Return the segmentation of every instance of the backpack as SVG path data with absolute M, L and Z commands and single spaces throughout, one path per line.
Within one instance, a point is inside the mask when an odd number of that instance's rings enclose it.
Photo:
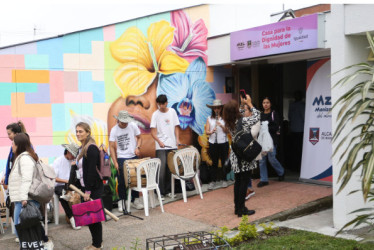
M 111 176 L 111 162 L 108 153 L 105 151 L 104 146 L 105 145 L 101 145 L 99 148 L 96 144 L 92 144 L 95 145 L 98 149 L 100 154 L 100 168 L 96 167 L 98 173 L 101 179 L 104 180 L 109 179 Z
M 44 163 L 40 160 L 36 161 L 29 155 L 28 155 L 35 163 L 35 167 L 32 180 L 29 191 L 28 195 L 34 200 L 40 203 L 48 203 L 52 198 L 54 194 L 55 182 L 56 174 L 53 168 L 49 165 Z M 17 169 L 20 171 L 20 168 Z
M 244 129 L 242 125 L 242 120 L 244 119 L 240 118 L 238 122 L 236 128 L 236 132 L 232 139 L 232 149 L 236 156 L 240 159 L 244 160 L 248 162 L 252 162 L 261 152 L 262 148 L 260 144 L 252 137 L 251 131 L 248 132 L 244 131 Z

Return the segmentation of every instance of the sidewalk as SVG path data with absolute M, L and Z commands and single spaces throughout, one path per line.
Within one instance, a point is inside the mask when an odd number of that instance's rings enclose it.
M 184 203 L 179 193 L 176 200 L 166 199 L 164 206 L 165 213 L 161 213 L 160 207 L 150 208 L 150 216 L 145 218 L 143 210 L 132 210 L 133 214 L 144 218 L 144 220 L 140 220 L 130 216 L 121 216 L 119 222 L 109 221 L 103 224 L 104 249 L 111 249 L 114 247 L 125 247 L 129 249 L 135 245 L 133 243 L 137 237 L 141 245 L 141 249 L 145 249 L 145 245 L 146 239 L 152 237 L 197 231 L 210 231 L 218 229 L 218 227 L 225 226 L 232 228 L 238 226 L 240 219 L 234 214 L 233 193 L 233 185 L 212 191 L 207 191 L 207 185 L 203 185 L 203 190 L 205 191 L 203 200 L 193 191 L 189 192 L 188 202 Z M 270 218 L 275 221 L 275 215 L 280 215 L 288 211 L 296 211 L 295 209 L 325 197 L 330 197 L 332 193 L 332 188 L 330 187 L 289 182 L 270 181 L 270 185 L 260 188 L 255 188 L 256 193 L 246 204 L 248 208 L 256 210 L 256 214 L 248 218 L 252 221 L 257 221 L 263 219 Z M 64 249 L 80 249 L 90 244 L 91 237 L 87 226 L 78 231 L 72 230 L 61 214 L 60 219 L 60 225 L 49 224 L 49 235 L 55 245 L 55 250 Z M 8 229 L 6 234 L 0 236 L 0 249 L 19 249 L 18 244 L 14 242 L 15 235 L 11 234 L 10 229 Z M 253 186 L 256 187 L 258 180 L 254 180 Z M 300 223 L 296 221 L 295 224 Z

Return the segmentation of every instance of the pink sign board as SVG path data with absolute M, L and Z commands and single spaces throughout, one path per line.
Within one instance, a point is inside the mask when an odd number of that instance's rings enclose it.
M 234 32 L 230 34 L 230 53 L 232 61 L 271 55 L 318 48 L 318 14 L 315 14 L 306 16 L 271 24 Z

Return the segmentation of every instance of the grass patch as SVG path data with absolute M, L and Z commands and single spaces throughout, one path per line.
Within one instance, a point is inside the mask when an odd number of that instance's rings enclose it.
M 310 250 L 313 249 L 318 250 L 322 249 L 326 250 L 330 249 L 359 250 L 374 249 L 374 244 L 370 243 L 360 243 L 353 240 L 349 240 L 327 236 L 321 234 L 310 232 L 285 228 L 281 228 L 277 231 L 275 231 L 268 235 L 261 233 L 258 238 L 248 241 L 238 246 L 234 249 L 238 250 L 251 249 L 267 249 L 271 250 L 278 249 L 295 249 L 299 250 L 304 249 Z

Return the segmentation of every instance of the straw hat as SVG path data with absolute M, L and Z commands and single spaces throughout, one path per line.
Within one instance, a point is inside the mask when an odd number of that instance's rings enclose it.
M 79 151 L 79 147 L 78 145 L 74 143 L 69 143 L 71 144 L 62 144 L 62 146 L 66 149 L 75 157 L 77 157 Z
M 134 121 L 134 118 L 126 111 L 125 110 L 121 110 L 118 115 L 118 116 L 113 115 L 115 116 L 113 117 L 123 123 L 128 123 Z
M 207 104 L 206 103 L 207 107 L 212 108 L 217 107 L 221 107 L 225 106 L 223 105 L 221 100 L 220 99 L 216 99 L 214 100 L 212 105 Z

